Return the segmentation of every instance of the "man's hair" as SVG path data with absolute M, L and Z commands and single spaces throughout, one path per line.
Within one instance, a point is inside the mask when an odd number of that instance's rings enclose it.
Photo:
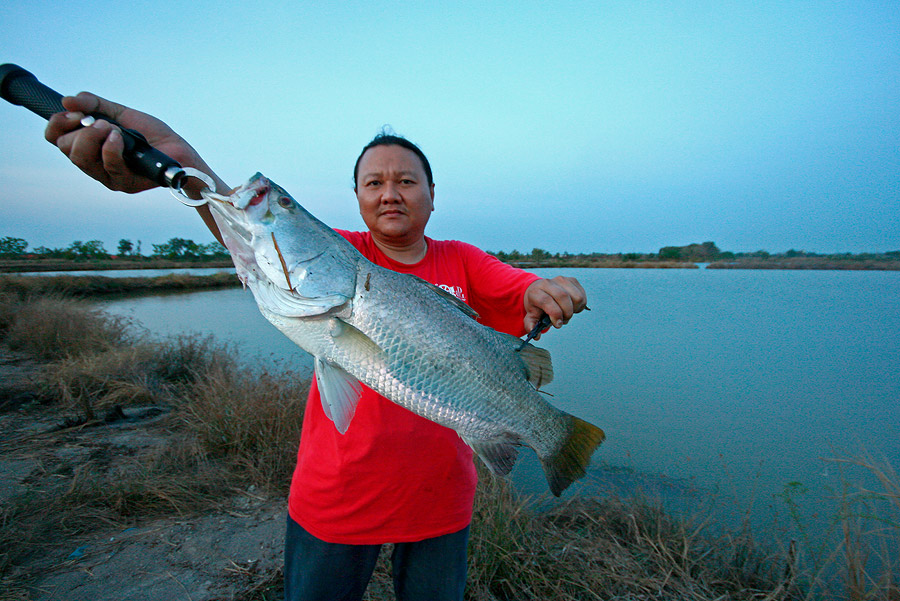
M 421 161 L 425 171 L 429 188 L 433 183 L 433 179 L 431 167 L 429 162 L 422 150 L 415 144 L 403 137 L 395 134 L 388 130 L 384 129 L 375 136 L 361 151 L 355 163 L 353 176 L 354 190 L 357 189 L 359 165 L 362 158 L 366 151 L 374 147 L 381 146 L 389 146 L 396 145 L 411 151 L 418 156 Z

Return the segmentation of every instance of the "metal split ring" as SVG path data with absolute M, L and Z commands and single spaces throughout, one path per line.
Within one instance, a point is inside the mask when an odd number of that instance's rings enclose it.
M 209 201 L 209 196 L 214 194 L 215 184 L 212 178 L 207 174 L 196 169 L 188 167 L 182 169 L 183 175 L 176 180 L 174 186 L 170 188 L 170 192 L 183 204 L 188 206 L 195 207 L 201 206 L 205 204 Z M 201 192 L 201 198 L 197 199 L 189 198 L 183 188 L 185 182 L 189 177 L 193 177 L 202 181 L 207 186 Z

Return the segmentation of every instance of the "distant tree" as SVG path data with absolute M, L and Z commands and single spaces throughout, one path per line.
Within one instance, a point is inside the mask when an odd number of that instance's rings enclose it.
M 28 244 L 26 240 L 19 238 L 10 237 L 6 237 L 0 238 L 0 256 L 18 256 L 24 254 Z
M 107 258 L 110 256 L 103 246 L 102 241 L 96 240 L 91 240 L 87 242 L 75 241 L 65 251 L 67 255 L 73 258 L 84 259 L 96 259 Z
M 217 241 L 215 241 L 208 244 L 201 244 L 199 247 L 200 251 L 199 251 L 202 256 L 213 258 L 225 258 L 230 256 L 227 248 Z
M 531 253 L 530 258 L 533 260 L 538 261 L 550 258 L 551 254 L 545 250 L 540 248 L 534 248 Z
M 190 239 L 172 238 L 168 242 L 159 245 L 153 244 L 154 251 L 152 255 L 171 259 L 190 258 L 198 258 L 200 249 L 199 245 Z
M 123 256 L 130 255 L 134 247 L 133 243 L 129 240 L 125 239 L 121 239 L 118 243 L 117 251 L 118 255 Z
M 670 246 L 666 247 L 662 247 L 659 251 L 659 260 L 677 260 L 681 259 L 681 247 Z

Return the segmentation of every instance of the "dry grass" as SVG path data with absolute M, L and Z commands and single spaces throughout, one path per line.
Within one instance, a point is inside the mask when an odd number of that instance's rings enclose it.
M 72 298 L 88 298 L 100 295 L 111 295 L 133 293 L 156 293 L 213 288 L 235 287 L 241 284 L 234 274 L 224 272 L 205 276 L 175 274 L 153 277 L 112 277 L 95 275 L 75 276 L 69 275 L 47 276 L 22 276 L 0 275 L 0 296 L 5 294 L 25 299 L 48 295 L 54 295 Z
M 308 387 L 308 383 L 284 373 L 276 376 L 268 372 L 252 373 L 218 364 L 213 366 L 185 392 L 185 404 L 180 415 L 188 429 L 208 453 L 230 457 L 231 466 L 244 474 L 244 479 L 277 494 L 285 495 L 289 486 L 289 479 L 295 462 Z
M 86 302 L 51 296 L 45 296 L 19 304 L 9 300 L 4 308 L 6 317 L 1 320 L 8 323 L 4 330 L 7 344 L 11 349 L 21 351 L 40 359 L 51 360 L 97 353 L 123 344 L 127 337 L 127 323 L 100 311 Z
M 113 525 L 121 527 L 143 517 L 196 514 L 220 505 L 233 495 L 252 486 L 284 496 L 297 450 L 307 384 L 285 374 L 251 373 L 236 364 L 234 351 L 210 338 L 178 337 L 159 343 L 138 339 L 122 324 L 80 302 L 42 299 L 8 307 L 1 318 L 9 321 L 6 343 L 19 340 L 14 334 L 28 330 L 33 337 L 52 340 L 52 344 L 16 344 L 20 350 L 42 359 L 45 366 L 34 380 L 37 415 L 57 415 L 59 426 L 33 434 L 15 435 L 0 442 L 0 449 L 16 458 L 35 462 L 36 467 L 15 495 L 5 499 L 0 510 L 0 577 L 53 540 L 60 544 L 83 533 Z M 106 440 L 102 424 L 105 413 L 122 416 L 131 408 L 151 406 L 164 414 L 147 433 L 154 443 L 122 448 L 120 440 Z M 59 330 L 56 336 L 39 334 Z
M 109 332 L 104 342 L 86 344 L 78 334 L 54 337 L 57 347 L 39 381 L 39 397 L 60 415 L 75 411 L 83 418 L 80 426 L 42 434 L 44 446 L 23 439 L 14 451 L 41 457 L 38 465 L 20 492 L 0 506 L 0 578 L 7 578 L 49 539 L 64 544 L 71 537 L 112 525 L 119 527 L 154 516 L 195 514 L 216 507 L 233 492 L 252 486 L 282 497 L 286 492 L 299 438 L 306 384 L 283 372 L 249 372 L 234 361 L 235 353 L 207 338 L 179 338 L 152 344 L 115 329 L 123 325 L 77 303 L 69 304 L 70 314 L 57 298 L 51 311 L 4 301 L 0 295 L 0 323 L 8 323 L 7 334 L 14 332 L 24 318 L 33 331 L 51 330 L 62 323 L 102 324 L 96 330 Z M 835 523 L 841 539 L 837 547 L 773 550 L 754 539 L 747 527 L 732 533 L 708 522 L 675 520 L 656 504 L 637 498 L 575 496 L 566 501 L 549 503 L 520 497 L 507 482 L 482 473 L 471 532 L 468 601 L 633 599 L 710 600 L 848 599 L 897 601 L 900 539 L 900 478 L 889 465 L 864 457 L 833 460 L 844 470 L 862 470 L 872 476 L 873 488 L 846 487 L 838 496 Z M 128 450 L 100 444 L 87 434 L 96 417 L 112 407 L 164 406 L 168 414 L 157 422 L 155 434 L 163 443 Z M 248 590 L 245 601 L 279 598 L 278 574 L 265 573 Z M 380 563 L 368 599 L 378 599 L 391 589 L 388 566 Z M 25 349 L 44 357 L 44 343 Z M 72 457 L 56 451 L 56 447 L 81 451 Z
M 577 496 L 540 512 L 532 502 L 517 497 L 506 482 L 486 476 L 478 495 L 470 545 L 470 584 L 466 599 L 476 601 L 528 599 L 592 600 L 601 599 L 786 599 L 799 598 L 787 567 L 789 559 L 770 553 L 746 537 L 728 538 L 711 534 L 706 524 L 672 519 L 662 508 L 639 498 L 597 497 Z
M 879 599 L 900 600 L 900 477 L 887 461 L 877 459 L 863 452 L 857 456 L 828 459 L 841 471 L 842 488 L 835 498 L 838 508 L 834 523 L 838 542 L 833 548 L 829 546 L 821 549 L 817 558 L 817 570 L 813 582 L 823 589 L 828 587 L 845 591 L 846 598 L 856 601 Z M 860 473 L 873 483 L 871 487 L 852 484 L 860 481 Z

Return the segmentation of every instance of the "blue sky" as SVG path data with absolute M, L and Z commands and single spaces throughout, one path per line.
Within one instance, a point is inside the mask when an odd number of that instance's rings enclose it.
M 361 147 L 386 124 L 422 146 L 435 170 L 436 210 L 427 233 L 435 238 L 459 238 L 490 250 L 543 248 L 555 252 L 655 252 L 662 246 L 712 240 L 725 250 L 858 252 L 900 250 L 900 5 L 895 2 L 429 2 L 262 3 L 187 2 L 65 4 L 8 0 L 0 6 L 0 61 L 17 63 L 63 94 L 88 90 L 161 117 L 188 139 L 227 182 L 236 186 L 259 170 L 283 186 L 313 213 L 334 227 L 362 229 L 351 186 L 352 166 Z M 144 249 L 177 236 L 204 242 L 213 239 L 191 211 L 160 190 L 133 196 L 110 192 L 80 173 L 43 139 L 43 119 L 3 101 L 0 105 L 0 236 L 23 237 L 33 246 L 66 246 L 74 240 L 100 239 L 112 251 L 120 238 L 142 241 Z

